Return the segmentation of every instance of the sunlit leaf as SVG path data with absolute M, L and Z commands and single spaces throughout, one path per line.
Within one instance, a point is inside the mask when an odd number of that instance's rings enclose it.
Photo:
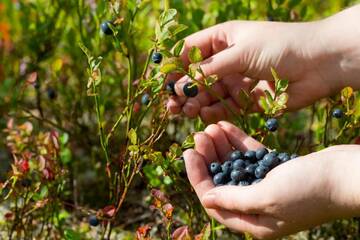
M 198 47 L 194 46 L 189 50 L 188 57 L 190 62 L 192 63 L 196 63 L 202 61 L 202 56 L 201 51 Z

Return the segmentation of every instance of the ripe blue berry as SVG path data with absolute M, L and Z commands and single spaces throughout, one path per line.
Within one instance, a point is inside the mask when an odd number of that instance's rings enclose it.
M 225 175 L 229 175 L 231 172 L 233 168 L 233 163 L 231 161 L 227 161 L 225 162 L 221 165 L 222 171 Z
M 256 168 L 254 173 L 256 178 L 264 178 L 269 170 L 269 168 L 265 166 L 261 165 L 260 165 Z
M 256 150 L 256 158 L 259 160 L 263 159 L 263 158 L 268 152 L 269 151 L 265 148 L 260 148 Z
M 105 21 L 101 23 L 100 27 L 102 31 L 105 35 L 112 35 L 113 33 L 112 29 L 110 27 L 110 23 L 112 26 L 112 22 L 110 21 Z
M 266 154 L 263 159 L 262 161 L 262 165 L 266 167 L 272 168 L 278 165 L 280 161 L 279 162 L 279 158 L 278 158 L 276 153 L 274 152 L 269 152 L 271 153 Z
M 91 215 L 88 220 L 88 221 L 90 225 L 95 227 L 99 225 L 99 221 L 96 215 Z
M 175 96 L 177 95 L 175 91 L 175 81 L 169 81 L 166 86 L 166 91 L 170 94 L 174 96 Z
M 57 98 L 57 94 L 55 90 L 53 88 L 49 87 L 47 90 L 47 94 L 49 99 L 52 100 L 56 99 Z
M 232 166 L 234 170 L 238 170 L 246 167 L 245 163 L 242 159 L 238 159 L 234 161 Z
M 239 169 L 241 170 L 233 170 L 230 175 L 231 179 L 235 181 L 237 181 L 244 180 L 246 177 L 246 173 L 244 169 Z
M 332 116 L 335 118 L 339 119 L 343 117 L 343 111 L 342 110 L 337 108 L 338 109 L 334 109 L 332 113 Z
M 272 132 L 276 131 L 278 127 L 278 123 L 277 119 L 273 118 L 271 118 L 267 120 L 265 124 L 265 126 L 268 130 Z
M 246 151 L 244 155 L 245 159 L 252 161 L 250 162 L 255 162 L 256 160 L 256 152 L 251 150 L 247 150 L 249 151 Z
M 246 173 L 251 176 L 254 176 L 255 172 L 255 170 L 258 166 L 258 164 L 252 164 L 248 165 L 245 169 Z
M 290 157 L 290 159 L 293 159 L 298 157 L 299 156 L 295 153 L 293 153 Z
M 219 173 L 218 173 L 213 177 L 213 181 L 214 185 L 219 186 L 217 185 L 224 184 L 226 179 L 226 175 L 222 172 Z
M 159 52 L 154 52 L 152 55 L 152 59 L 153 63 L 158 64 L 160 64 L 162 60 L 162 58 L 163 58 L 161 53 Z
M 238 150 L 234 150 L 236 151 L 231 152 L 230 156 L 230 160 L 233 161 L 237 160 L 238 159 L 242 159 L 244 157 L 242 152 Z
M 150 95 L 146 93 L 142 96 L 141 101 L 141 103 L 144 105 L 148 105 L 150 101 Z
M 283 163 L 291 159 L 290 158 L 290 157 L 288 153 L 282 152 L 284 153 L 279 153 L 278 156 L 279 160 Z
M 195 97 L 198 93 L 198 89 L 197 85 L 196 85 L 193 83 L 189 82 L 185 84 L 183 88 L 183 93 L 184 91 L 185 96 L 190 97 Z
M 238 181 L 232 180 L 230 181 L 225 185 L 238 185 Z
M 215 175 L 216 174 L 222 171 L 221 164 L 217 163 L 218 162 L 214 162 L 210 164 L 210 169 L 209 169 L 211 174 Z
M 241 186 L 249 186 L 250 184 L 248 181 L 244 180 L 243 181 L 239 181 L 238 185 Z

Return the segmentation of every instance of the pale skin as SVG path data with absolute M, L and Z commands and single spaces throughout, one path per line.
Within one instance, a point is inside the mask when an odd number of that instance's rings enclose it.
M 293 233 L 334 219 L 360 216 L 360 170 L 360 145 L 343 145 L 331 147 L 290 161 L 270 171 L 263 181 L 255 185 L 245 187 L 233 186 L 214 187 L 206 166 L 213 161 L 222 162 L 233 147 L 243 150 L 260 148 L 262 144 L 247 135 L 237 127 L 223 120 L 232 116 L 219 100 L 203 89 L 195 98 L 185 98 L 181 87 L 190 79 L 183 77 L 177 81 L 175 89 L 178 95 L 169 99 L 168 108 L 172 113 L 183 113 L 190 117 L 200 116 L 206 123 L 216 123 L 208 126 L 205 131 L 195 134 L 195 149 L 187 150 L 184 155 L 188 177 L 200 200 L 209 215 L 234 231 L 247 232 L 260 239 L 272 239 Z M 236 21 L 221 24 L 194 34 L 187 38 L 183 59 L 185 63 L 188 49 L 194 45 L 200 48 L 205 59 L 201 66 L 206 76 L 216 74 L 219 78 L 212 89 L 224 98 L 233 111 L 239 111 L 242 105 L 237 96 L 241 88 L 248 90 L 254 79 L 262 79 L 251 93 L 255 103 L 263 93 L 264 89 L 272 90 L 270 67 L 274 67 L 280 76 L 289 80 L 288 92 L 289 96 L 288 109 L 294 110 L 307 106 L 322 98 L 336 93 L 346 86 L 350 86 L 357 90 L 360 86 L 360 26 L 360 4 L 331 17 L 317 22 L 299 23 L 254 22 Z M 262 110 L 255 104 L 252 110 L 257 111 Z

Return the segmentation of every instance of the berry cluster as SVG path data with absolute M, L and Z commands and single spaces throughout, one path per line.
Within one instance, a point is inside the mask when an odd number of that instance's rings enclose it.
M 221 164 L 217 162 L 214 162 L 209 165 L 209 172 L 213 178 L 213 182 L 216 186 L 227 185 L 233 185 L 246 186 L 260 182 L 266 175 L 270 170 L 281 164 L 299 156 L 295 154 L 290 155 L 284 152 L 282 153 L 278 153 L 275 151 L 270 152 L 265 148 L 260 148 L 255 151 L 249 150 L 244 153 L 238 150 L 231 152 L 228 160 Z

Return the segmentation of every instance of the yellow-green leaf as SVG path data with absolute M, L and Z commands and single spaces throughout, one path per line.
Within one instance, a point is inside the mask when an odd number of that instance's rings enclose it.
M 128 137 L 130 141 L 133 145 L 136 145 L 137 143 L 137 134 L 135 130 L 134 129 L 130 129 L 128 133 Z
M 202 61 L 203 58 L 202 57 L 201 51 L 198 47 L 194 46 L 193 46 L 190 50 L 188 54 L 189 61 L 192 63 L 196 63 Z

